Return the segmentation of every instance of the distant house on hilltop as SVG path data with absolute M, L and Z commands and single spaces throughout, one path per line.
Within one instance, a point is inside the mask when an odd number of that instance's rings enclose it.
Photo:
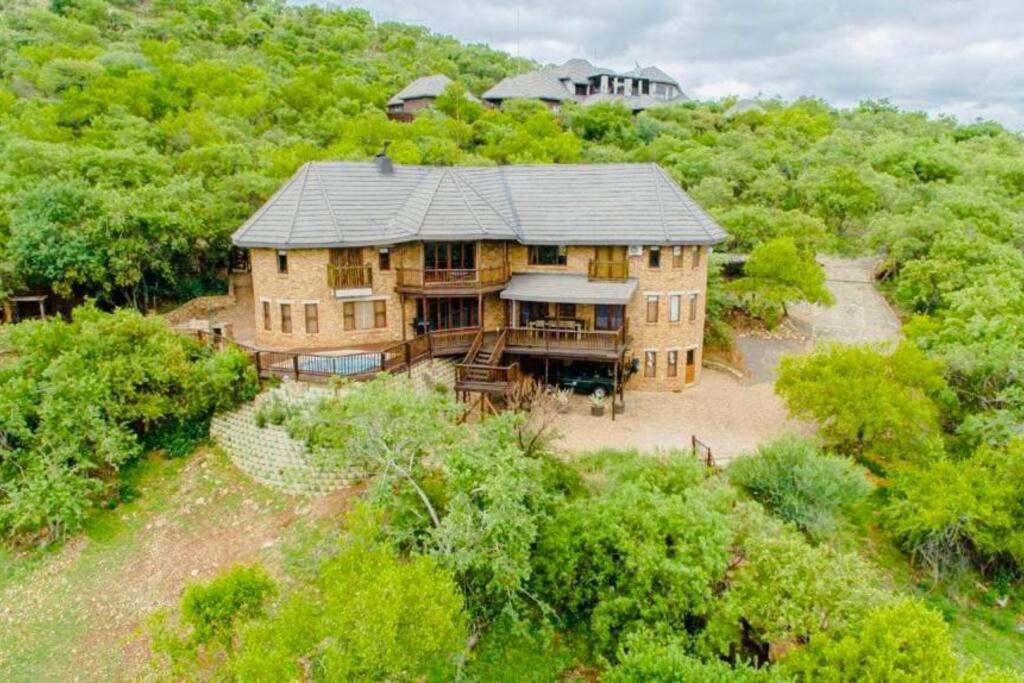
M 556 110 L 564 101 L 575 101 L 586 107 L 603 102 L 620 102 L 634 113 L 650 108 L 686 101 L 677 81 L 656 66 L 639 67 L 624 73 L 617 73 L 610 69 L 598 67 L 583 59 L 571 59 L 559 66 L 549 67 L 505 78 L 482 95 L 483 101 L 496 107 L 509 100 L 524 99 L 537 99 Z M 432 104 L 452 81 L 447 76 L 439 74 L 416 79 L 388 101 L 388 114 L 393 119 L 408 120 L 415 111 Z
M 631 71 L 619 73 L 607 68 L 595 66 L 585 59 L 571 59 L 559 66 L 550 67 L 506 78 L 482 95 L 484 101 L 497 105 L 513 99 L 539 99 L 555 109 L 564 101 L 575 101 L 586 107 L 600 102 L 619 101 L 634 112 L 687 100 L 677 81 L 657 67 L 637 67 Z
M 402 119 L 410 118 L 415 111 L 432 105 L 435 101 L 453 81 L 447 76 L 443 74 L 436 74 L 419 78 L 411 82 L 388 101 L 388 113 L 391 118 Z M 478 101 L 476 97 L 467 93 L 468 98 Z

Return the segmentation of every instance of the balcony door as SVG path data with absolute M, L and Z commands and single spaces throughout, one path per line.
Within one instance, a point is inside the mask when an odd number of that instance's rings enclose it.
M 474 297 L 453 297 L 451 298 L 429 298 L 417 300 L 417 334 L 428 331 L 447 330 L 479 326 L 479 314 L 478 299 Z
M 615 331 L 621 328 L 624 322 L 624 306 L 620 305 L 595 305 L 595 315 L 594 330 Z
M 425 242 L 423 246 L 424 254 L 424 282 L 454 281 L 469 280 L 474 279 L 476 266 L 476 242 Z
M 362 265 L 361 252 L 361 248 L 336 248 L 330 250 L 330 260 L 331 264 L 340 269 Z

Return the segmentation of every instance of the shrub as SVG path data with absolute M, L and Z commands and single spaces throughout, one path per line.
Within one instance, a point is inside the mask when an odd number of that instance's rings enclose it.
M 898 538 L 905 549 L 931 569 L 936 580 L 949 572 L 963 569 L 972 561 L 978 560 L 985 564 L 1007 560 L 1019 568 L 1024 566 L 1024 510 L 1021 493 L 1024 488 L 1024 439 L 1019 438 L 1002 448 L 983 447 L 969 458 L 961 461 L 942 460 L 926 468 L 913 468 L 893 478 L 889 500 L 883 512 L 883 522 L 886 528 Z
M 967 681 L 954 652 L 948 627 L 939 615 L 918 602 L 909 599 L 873 608 L 858 623 L 843 634 L 820 634 L 813 637 L 808 644 L 783 660 L 780 666 L 783 671 L 802 681 L 846 682 L 863 681 Z
M 0 364 L 0 432 L 5 436 L 0 451 L 0 536 L 10 537 L 41 533 L 57 538 L 79 527 L 96 501 L 117 488 L 117 472 L 147 447 L 164 447 L 177 455 L 205 437 L 211 413 L 252 397 L 256 386 L 255 370 L 235 349 L 215 352 L 169 330 L 161 319 L 126 310 L 106 314 L 90 306 L 77 307 L 70 322 L 59 319 L 26 322 L 8 327 L 3 341 L 11 351 Z
M 761 681 L 783 680 L 768 669 L 753 669 L 740 664 L 735 667 L 718 660 L 704 661 L 688 653 L 683 641 L 655 637 L 646 631 L 628 636 L 618 655 L 619 664 L 611 668 L 601 679 L 607 683 L 680 683 L 690 681 L 699 681 L 703 683 L 741 683 Z
M 775 387 L 794 416 L 817 421 L 827 446 L 842 454 L 858 457 L 881 470 L 896 468 L 910 462 L 927 462 L 941 453 L 940 418 L 940 401 L 945 400 L 948 390 L 938 362 L 927 358 L 918 348 L 903 341 L 891 354 L 877 346 L 854 346 L 835 344 L 819 348 L 809 355 L 783 357 Z
M 834 532 L 840 514 L 862 500 L 871 489 L 862 469 L 844 459 L 822 453 L 808 440 L 790 435 L 758 448 L 756 453 L 742 457 L 730 463 L 728 473 L 730 480 L 782 519 L 794 524 L 813 538 L 819 540 Z
M 314 586 L 297 592 L 269 617 L 250 623 L 241 632 L 239 650 L 229 663 L 229 670 L 238 680 L 299 680 L 307 677 L 316 680 L 451 680 L 465 647 L 467 628 L 463 602 L 452 576 L 428 557 L 415 555 L 403 561 L 388 548 L 356 535 L 346 540 L 339 555 L 325 563 Z
M 262 615 L 265 601 L 276 593 L 276 585 L 260 566 L 240 566 L 230 570 L 206 584 L 194 584 L 186 589 L 181 600 L 182 622 L 191 627 L 191 640 L 200 644 L 219 642 L 226 648 L 231 649 L 231 638 L 236 623 Z
M 597 495 L 566 502 L 544 526 L 537 547 L 535 565 L 537 594 L 549 602 L 568 625 L 582 625 L 587 631 L 595 652 L 603 657 L 614 658 L 621 636 L 644 627 L 672 631 L 684 631 L 688 620 L 709 613 L 713 599 L 713 586 L 723 577 L 729 562 L 733 527 L 728 511 L 730 499 L 725 492 L 698 486 L 676 495 L 643 488 L 635 483 L 624 483 Z
M 886 599 L 887 594 L 878 587 L 877 578 L 857 555 L 837 552 L 827 546 L 811 546 L 795 531 L 783 528 L 762 515 L 751 518 L 753 534 L 742 543 L 743 560 L 738 562 L 726 579 L 727 588 L 717 601 L 699 640 L 699 650 L 709 656 L 765 656 L 775 648 L 784 648 L 822 632 L 845 628 L 859 618 L 867 608 Z M 756 646 L 753 652 L 746 650 L 751 644 Z

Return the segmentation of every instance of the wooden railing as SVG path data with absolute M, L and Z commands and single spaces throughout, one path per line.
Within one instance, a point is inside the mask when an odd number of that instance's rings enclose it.
M 520 377 L 519 366 L 517 362 L 507 366 L 501 366 L 466 364 L 456 364 L 456 384 L 469 382 L 493 384 L 500 383 L 509 383 L 517 381 Z
M 628 262 L 624 261 L 608 261 L 590 260 L 588 264 L 588 278 L 591 280 L 601 280 L 624 281 L 628 278 Z
M 480 332 L 480 328 L 474 327 L 452 329 L 436 331 L 424 336 L 429 336 L 432 351 L 433 355 L 445 355 L 455 353 L 464 354 L 469 349 Z
M 364 288 L 372 287 L 372 268 L 370 264 L 351 266 L 339 266 L 335 264 L 327 264 L 327 279 L 328 287 L 333 290 Z
M 429 289 L 481 288 L 506 283 L 511 275 L 508 263 L 497 266 L 475 269 L 430 269 L 396 268 L 396 283 L 398 287 Z
M 495 366 L 498 364 L 505 350 L 507 341 L 508 329 L 504 328 L 500 333 L 491 352 L 490 359 L 490 365 Z
M 548 328 L 516 328 L 508 328 L 506 340 L 507 347 L 524 347 L 549 351 L 566 350 L 619 352 L 624 344 L 625 336 L 623 327 L 613 331 L 580 331 L 568 329 Z

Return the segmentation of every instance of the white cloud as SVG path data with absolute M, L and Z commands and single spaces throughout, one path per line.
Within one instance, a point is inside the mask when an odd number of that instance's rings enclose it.
M 818 96 L 844 107 L 865 99 L 887 98 L 903 107 L 956 115 L 967 122 L 977 117 L 994 118 L 1016 129 L 1024 129 L 1024 36 L 1024 3 L 1019 0 L 859 0 L 630 0 L 465 0 L 364 0 L 362 4 L 377 18 L 421 24 L 467 41 L 480 42 L 545 63 L 557 63 L 576 55 L 613 68 L 630 68 L 636 63 L 657 65 L 676 77 L 690 96 L 716 99 L 725 95 Z

